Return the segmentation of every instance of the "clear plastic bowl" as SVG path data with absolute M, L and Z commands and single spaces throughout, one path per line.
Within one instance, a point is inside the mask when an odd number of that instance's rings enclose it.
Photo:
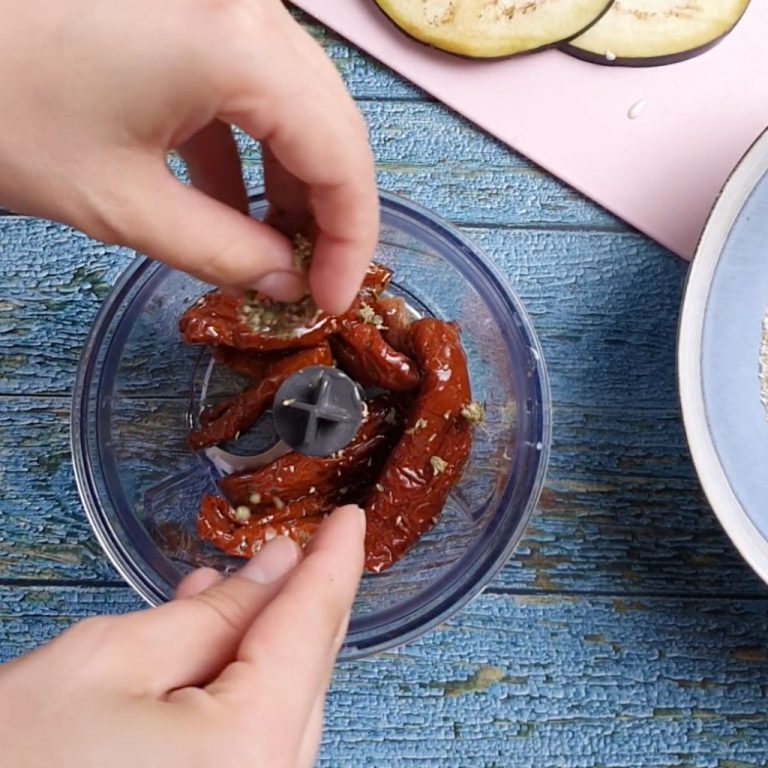
M 375 653 L 409 641 L 450 617 L 473 597 L 498 573 L 520 540 L 543 485 L 551 437 L 551 408 L 547 377 L 539 343 L 520 300 L 477 247 L 454 228 L 411 202 L 383 193 L 381 235 L 375 258 L 395 271 L 391 293 L 402 296 L 417 313 L 458 321 L 469 363 L 474 399 L 485 402 L 486 420 L 476 431 L 470 462 L 436 526 L 398 563 L 384 574 L 364 576 L 341 657 L 347 659 Z M 189 449 L 185 440 L 200 399 L 213 399 L 239 386 L 235 376 L 209 365 L 209 353 L 182 343 L 177 328 L 178 318 L 208 287 L 188 276 L 138 257 L 116 283 L 92 328 L 80 362 L 72 406 L 72 448 L 78 489 L 91 525 L 114 566 L 146 601 L 155 605 L 170 599 L 179 580 L 193 568 L 208 564 L 228 572 L 241 564 L 196 539 L 195 520 L 200 495 L 215 491 L 216 474 L 209 462 Z M 263 194 L 253 198 L 252 214 L 259 218 L 267 209 Z

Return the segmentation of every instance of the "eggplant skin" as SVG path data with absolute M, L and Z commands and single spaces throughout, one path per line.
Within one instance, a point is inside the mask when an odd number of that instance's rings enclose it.
M 702 54 L 714 47 L 728 35 L 740 20 L 751 0 L 636 0 L 617 0 L 603 18 L 580 36 L 559 45 L 560 50 L 576 58 L 603 66 L 638 67 L 664 66 L 682 62 Z
M 715 47 L 727 36 L 728 31 L 719 37 L 702 46 L 674 53 L 649 57 L 617 57 L 613 59 L 609 59 L 603 54 L 582 49 L 568 43 L 562 43 L 557 46 L 559 50 L 574 58 L 597 65 L 609 67 L 619 67 L 636 68 L 669 66 L 689 60 L 705 53 Z
M 610 7 L 614 0 L 373 0 L 381 11 L 398 29 L 416 41 L 444 52 L 468 59 L 502 59 L 551 47 L 579 35 L 595 23 Z

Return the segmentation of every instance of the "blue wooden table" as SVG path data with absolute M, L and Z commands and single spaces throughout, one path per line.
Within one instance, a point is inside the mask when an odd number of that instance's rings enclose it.
M 685 446 L 676 394 L 675 335 L 686 265 L 327 32 L 304 20 L 335 60 L 369 122 L 383 188 L 402 193 L 442 214 L 479 242 L 506 273 L 526 303 L 540 335 L 552 377 L 555 429 L 551 469 L 539 511 L 515 557 L 481 597 L 445 626 L 396 653 L 339 668 L 331 694 L 321 766 L 467 766 L 485 768 L 508 766 L 700 766 L 738 768 L 768 765 L 768 592 L 740 560 L 702 497 Z M 141 606 L 104 558 L 83 516 L 73 481 L 67 435 L 69 396 L 79 352 L 97 309 L 131 253 L 95 243 L 60 225 L 7 216 L 0 218 L 0 634 L 0 661 L 29 650 L 80 617 Z M 243 143 L 248 179 L 256 186 L 261 178 L 256 149 Z

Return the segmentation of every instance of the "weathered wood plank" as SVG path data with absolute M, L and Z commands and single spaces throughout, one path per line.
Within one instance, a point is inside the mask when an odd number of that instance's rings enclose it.
M 619 420 L 613 412 L 559 409 L 551 469 L 540 507 L 518 551 L 492 586 L 496 592 L 530 591 L 647 594 L 726 594 L 765 595 L 765 589 L 734 551 L 702 497 L 686 456 L 675 411 L 629 414 Z M 68 402 L 62 398 L 0 398 L 0 579 L 116 579 L 90 533 L 76 493 L 70 465 L 67 434 Z M 120 406 L 124 421 L 135 426 L 126 428 L 124 457 L 154 482 L 166 479 L 155 467 L 170 461 L 182 467 L 189 456 L 185 445 L 168 440 L 161 447 L 142 439 L 144 419 L 152 419 L 154 433 L 178 434 L 185 402 L 131 400 Z
M 485 594 L 443 628 L 386 657 L 340 666 L 330 695 L 321 766 L 351 768 L 362 765 L 421 766 L 566 766 L 570 768 L 657 766 L 698 766 L 712 768 L 763 766 L 768 745 L 768 716 L 765 711 L 768 670 L 764 641 L 768 628 L 768 601 L 644 599 L 627 600 L 599 597 L 511 597 Z M 0 661 L 25 651 L 82 617 L 102 613 L 120 613 L 140 606 L 127 589 L 54 588 L 0 589 Z
M 605 406 L 623 409 L 654 408 L 662 397 L 669 403 L 676 401 L 675 360 L 675 324 L 687 266 L 638 234 L 626 233 L 467 228 L 467 232 L 486 250 L 523 298 L 541 337 L 552 380 L 554 402 L 558 405 Z M 5 287 L 0 304 L 0 341 L 3 351 L 0 372 L 0 394 L 69 393 L 87 330 L 110 286 L 132 255 L 124 249 L 103 247 L 59 225 L 32 220 L 2 219 L 0 223 L 0 262 L 7 266 Z M 172 363 L 158 371 L 149 371 L 149 382 L 136 373 L 136 390 L 142 394 L 187 395 L 187 384 L 174 376 Z
M 55 401 L 39 398 L 31 398 L 22 402 L 0 401 L 0 576 L 0 580 L 19 578 L 48 580 L 65 579 L 118 580 L 119 576 L 111 568 L 90 529 L 76 491 L 68 443 L 69 402 L 62 398 Z
M 103 246 L 61 225 L 36 220 L 9 218 L 0 219 L 0 262 L 3 266 L 4 280 L 0 303 L 0 392 L 21 391 L 28 394 L 50 391 L 64 392 L 71 390 L 78 359 L 90 325 L 114 282 L 133 257 L 128 250 Z
M 358 103 L 369 125 L 372 149 L 377 162 L 379 183 L 382 188 L 402 194 L 458 223 L 536 226 L 548 225 L 621 229 L 626 227 L 614 217 L 554 177 L 542 171 L 525 159 L 460 117 L 455 117 L 441 104 L 417 102 L 373 102 Z M 257 145 L 239 135 L 246 179 L 250 185 L 259 186 L 262 182 L 260 156 Z
M 454 117 L 441 104 L 418 102 L 377 102 L 360 102 L 360 107 L 369 124 L 372 148 L 377 161 L 379 183 L 382 188 L 397 192 L 441 213 L 445 217 L 460 223 L 535 226 L 547 225 L 620 229 L 625 227 L 617 219 L 553 177 L 543 172 L 504 145 L 480 131 L 462 118 Z M 245 177 L 250 186 L 260 186 L 263 180 L 258 145 L 239 134 Z M 180 176 L 184 175 L 180 162 L 176 161 L 171 165 Z M 436 123 L 442 126 L 438 132 L 433 129 Z
M 362 53 L 359 49 L 300 11 L 294 11 L 295 16 L 324 49 L 336 66 L 354 98 L 383 100 L 400 99 L 418 100 L 431 99 L 427 94 L 388 68 Z

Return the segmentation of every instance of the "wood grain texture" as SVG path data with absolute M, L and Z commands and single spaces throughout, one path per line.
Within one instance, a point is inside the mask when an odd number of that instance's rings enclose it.
M 765 588 L 742 563 L 702 497 L 685 453 L 677 411 L 647 411 L 631 417 L 611 411 L 565 408 L 557 410 L 552 465 L 539 510 L 517 552 L 490 588 L 499 593 L 546 592 L 675 595 L 723 594 L 765 597 Z M 113 580 L 117 578 L 100 553 L 77 498 L 69 456 L 68 433 L 69 402 L 64 397 L 0 398 L 0 520 L 0 580 Z M 121 421 L 125 423 L 123 456 L 155 483 L 166 478 L 153 467 L 175 460 L 182 466 L 188 454 L 186 445 L 169 442 L 159 445 L 146 442 L 144 423 L 151 418 L 154 434 L 178 432 L 187 401 L 131 398 L 120 405 Z
M 307 26 L 332 57 L 369 122 L 381 186 L 412 198 L 457 223 L 488 252 L 524 300 L 541 338 L 552 379 L 555 430 L 551 469 L 539 511 L 518 551 L 485 593 L 443 628 L 387 657 L 339 667 L 329 700 L 328 725 L 320 761 L 322 768 L 457 766 L 461 768 L 693 766 L 711 768 L 749 768 L 766 765 L 768 726 L 765 699 L 768 688 L 768 592 L 736 554 L 698 490 L 680 423 L 675 380 L 675 334 L 686 265 L 315 24 Z M 91 534 L 75 491 L 68 445 L 69 394 L 83 341 L 102 301 L 132 253 L 98 244 L 60 225 L 2 215 L 0 222 L 0 600 L 0 661 L 27 651 L 81 617 L 138 609 L 141 601 L 122 585 Z M 124 408 L 135 409 L 139 451 L 142 417 L 169 423 L 187 389 L 161 371 L 137 379 Z M 247 180 L 261 183 L 258 149 L 239 136 Z M 143 460 L 148 467 L 155 451 L 174 448 L 145 445 Z
M 698 766 L 712 768 L 763 766 L 768 743 L 767 714 L 757 706 L 768 688 L 768 667 L 764 641 L 768 628 L 768 601 L 760 600 L 746 606 L 724 600 L 626 599 L 599 597 L 511 597 L 487 594 L 477 599 L 454 621 L 405 648 L 380 658 L 339 667 L 330 695 L 326 731 L 319 765 L 328 768 L 357 768 L 362 765 L 407 767 L 478 766 L 485 768 L 547 766 L 626 768 L 637 766 Z M 127 589 L 46 588 L 0 589 L 0 660 L 7 659 L 58 633 L 77 618 L 105 613 L 120 613 L 138 608 L 139 602 Z
M 355 47 L 302 12 L 295 9 L 294 15 L 322 47 L 335 64 L 352 95 L 358 100 L 370 99 L 379 101 L 396 100 L 434 101 L 432 97 L 394 72 L 362 53 Z
M 464 231 L 486 251 L 522 297 L 540 335 L 551 374 L 554 402 L 559 406 L 607 406 L 631 410 L 657 407 L 660 395 L 670 405 L 676 400 L 675 353 L 676 322 L 685 274 L 685 265 L 639 235 L 630 232 L 464 227 Z M 78 359 L 88 330 L 109 287 L 133 256 L 125 249 L 101 246 L 59 225 L 33 220 L 5 218 L 0 219 L 0 258 L 4 266 L 8 288 L 0 301 L 0 335 L 8 346 L 0 376 L 0 394 L 70 392 Z M 148 382 L 136 377 L 137 394 L 187 395 L 187 383 L 154 373 Z
M 387 101 L 358 103 L 368 123 L 373 151 L 377 164 L 379 185 L 384 189 L 405 195 L 417 202 L 439 212 L 444 217 L 461 224 L 501 224 L 505 226 L 536 226 L 547 225 L 617 229 L 625 228 L 614 216 L 599 208 L 555 178 L 542 172 L 491 137 L 481 133 L 458 115 L 448 121 L 445 107 L 439 104 Z M 256 186 L 262 183 L 259 151 L 257 145 L 238 134 L 247 182 Z M 432 184 L 436 171 L 441 174 L 441 185 Z M 436 121 L 444 121 L 441 130 L 434 132 Z

